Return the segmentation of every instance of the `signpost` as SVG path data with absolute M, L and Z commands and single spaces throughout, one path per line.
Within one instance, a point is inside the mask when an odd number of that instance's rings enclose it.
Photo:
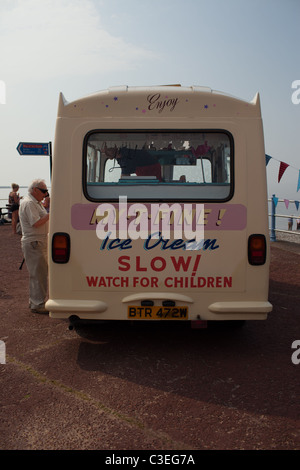
M 49 143 L 38 143 L 20 142 L 17 148 L 18 153 L 21 155 L 49 155 Z
M 17 147 L 17 150 L 20 155 L 27 156 L 48 156 L 49 154 L 50 160 L 50 177 L 51 179 L 52 169 L 52 146 L 51 142 L 45 143 L 20 142 Z

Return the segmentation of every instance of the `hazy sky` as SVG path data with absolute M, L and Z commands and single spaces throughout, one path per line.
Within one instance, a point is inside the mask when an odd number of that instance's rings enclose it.
M 292 103 L 292 83 L 300 78 L 299 46 L 300 42 L 300 0 L 0 0 L 0 185 L 9 185 L 13 182 L 27 186 L 35 176 L 45 178 L 49 184 L 49 157 L 20 157 L 16 149 L 19 142 L 53 142 L 59 92 L 63 92 L 68 102 L 111 86 L 121 85 L 136 86 L 180 83 L 185 86 L 200 85 L 228 93 L 249 101 L 259 92 L 264 124 L 266 153 L 273 157 L 267 167 L 269 195 L 273 193 L 282 198 L 300 199 L 300 191 L 297 187 L 300 164 L 300 104 Z M 290 165 L 278 185 L 277 180 L 280 160 Z

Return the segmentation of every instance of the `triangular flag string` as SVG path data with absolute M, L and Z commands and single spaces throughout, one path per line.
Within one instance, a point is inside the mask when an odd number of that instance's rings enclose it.
M 272 200 L 276 209 L 278 202 L 283 202 L 288 210 L 290 202 L 291 203 L 295 203 L 295 205 L 298 212 L 300 202 L 296 200 L 283 199 L 279 200 L 279 198 L 274 195 L 272 196 Z
M 273 159 L 280 163 L 278 175 L 278 183 L 280 182 L 282 177 L 284 173 L 288 167 L 298 170 L 299 173 L 298 176 L 297 192 L 299 191 L 300 187 L 300 170 L 287 163 L 280 161 L 275 158 L 270 156 L 270 155 L 265 154 L 266 163 L 266 167 L 271 159 Z

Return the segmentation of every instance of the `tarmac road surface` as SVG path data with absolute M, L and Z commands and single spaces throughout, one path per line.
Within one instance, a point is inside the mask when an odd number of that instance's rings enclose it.
M 10 226 L 0 226 L 0 339 L 5 349 L 5 364 L 0 364 L 0 449 L 13 450 L 148 450 L 152 451 L 175 450 L 188 451 L 226 449 L 256 450 L 261 449 L 287 450 L 300 449 L 300 406 L 299 401 L 300 365 L 292 363 L 292 356 L 300 358 L 292 347 L 293 342 L 300 339 L 300 245 L 281 242 L 271 244 L 271 257 L 270 300 L 274 308 L 267 321 L 248 321 L 241 330 L 219 325 L 212 328 L 196 330 L 177 324 L 112 323 L 85 327 L 70 331 L 66 322 L 51 319 L 46 315 L 32 314 L 28 308 L 28 275 L 26 266 L 19 270 L 22 259 L 19 236 L 13 235 Z

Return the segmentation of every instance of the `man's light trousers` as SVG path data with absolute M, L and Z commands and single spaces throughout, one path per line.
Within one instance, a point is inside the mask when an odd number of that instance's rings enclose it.
M 47 299 L 48 283 L 48 272 L 47 249 L 47 241 L 34 241 L 22 242 L 22 249 L 28 271 L 29 271 L 29 300 L 30 308 L 33 309 L 43 307 Z

